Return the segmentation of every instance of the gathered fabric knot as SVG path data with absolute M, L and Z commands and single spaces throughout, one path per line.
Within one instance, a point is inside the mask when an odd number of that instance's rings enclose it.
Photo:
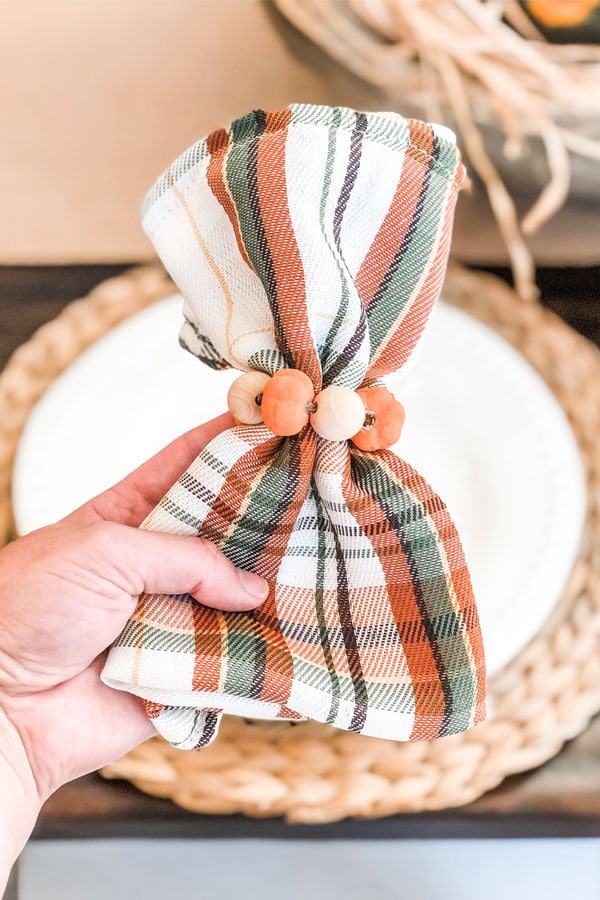
M 425 479 L 390 448 L 399 438 L 405 411 L 383 384 L 384 376 L 402 369 L 414 350 L 441 289 L 448 256 L 454 207 L 464 170 L 455 144 L 433 126 L 394 114 L 296 104 L 276 112 L 255 111 L 191 146 L 158 181 L 143 206 L 143 225 L 184 298 L 180 344 L 213 369 L 232 367 L 244 373 L 232 384 L 227 401 L 236 423 L 211 441 L 142 524 L 143 528 L 198 536 L 214 542 L 235 565 L 265 577 L 270 585 L 266 602 L 250 614 L 204 608 L 189 596 L 141 594 L 135 611 L 110 652 L 102 677 L 108 685 L 140 696 L 158 731 L 178 748 L 202 747 L 214 739 L 223 712 L 254 718 L 319 721 L 347 730 L 394 740 L 428 739 L 459 732 L 481 721 L 485 714 L 485 665 L 476 605 L 459 536 L 446 506 Z

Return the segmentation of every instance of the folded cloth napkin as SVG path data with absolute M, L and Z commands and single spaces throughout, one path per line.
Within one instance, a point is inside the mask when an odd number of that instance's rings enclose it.
M 485 677 L 481 636 L 470 580 L 457 531 L 442 501 L 418 473 L 389 449 L 362 450 L 353 440 L 324 437 L 311 416 L 294 435 L 276 434 L 262 422 L 234 426 L 211 441 L 143 523 L 145 529 L 201 536 L 215 542 L 233 563 L 267 578 L 271 589 L 265 604 L 251 614 L 208 610 L 189 596 L 141 595 L 136 611 L 112 649 L 102 676 L 106 684 L 141 696 L 158 731 L 179 748 L 205 746 L 215 737 L 222 712 L 262 719 L 311 719 L 354 732 L 396 740 L 433 738 L 464 730 L 484 719 Z M 404 366 L 422 332 L 442 284 L 448 254 L 454 205 L 464 172 L 453 138 L 443 129 L 390 114 L 296 104 L 278 112 L 255 111 L 193 145 L 157 182 L 143 206 L 143 225 L 184 298 L 183 346 L 212 368 L 233 367 L 268 377 L 293 369 L 305 374 L 315 395 L 334 384 L 349 393 L 381 384 L 381 377 Z

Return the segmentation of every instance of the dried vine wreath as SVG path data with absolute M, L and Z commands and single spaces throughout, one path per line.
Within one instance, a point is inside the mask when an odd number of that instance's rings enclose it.
M 570 152 L 600 161 L 600 141 L 560 124 L 562 115 L 586 121 L 600 114 L 600 46 L 548 43 L 516 0 L 274 0 L 277 7 L 286 18 L 336 60 L 368 82 L 401 95 L 422 106 L 428 120 L 441 122 L 450 112 L 459 131 L 469 163 L 485 185 L 496 220 L 509 253 L 517 291 L 525 299 L 535 299 L 534 264 L 524 239 L 550 218 L 565 202 L 570 186 Z M 527 152 L 527 139 L 534 136 L 542 139 L 551 176 L 526 216 L 519 222 L 513 201 L 485 147 L 479 125 L 492 119 L 499 123 L 505 135 L 504 154 L 513 160 Z

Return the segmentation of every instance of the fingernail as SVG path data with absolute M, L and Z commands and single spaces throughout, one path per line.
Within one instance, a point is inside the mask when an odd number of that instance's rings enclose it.
M 267 581 L 261 577 L 255 574 L 238 568 L 238 576 L 241 584 L 245 591 L 253 597 L 260 600 L 266 599 L 269 589 Z

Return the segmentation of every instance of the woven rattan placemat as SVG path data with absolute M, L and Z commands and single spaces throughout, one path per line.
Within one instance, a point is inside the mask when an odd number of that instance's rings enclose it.
M 445 299 L 486 323 L 513 344 L 545 380 L 568 416 L 580 449 L 587 476 L 588 510 L 580 553 L 562 597 L 542 630 L 512 662 L 489 681 L 490 715 L 485 723 L 466 733 L 424 743 L 397 743 L 342 732 L 316 723 L 287 724 L 225 719 L 216 742 L 200 752 L 177 752 L 157 737 L 102 771 L 106 777 L 128 779 L 145 792 L 170 799 L 187 809 L 214 814 L 243 813 L 250 816 L 284 816 L 294 822 L 327 822 L 350 816 L 374 818 L 401 812 L 438 809 L 465 804 L 498 784 L 505 776 L 537 766 L 553 756 L 566 740 L 583 730 L 600 705 L 600 352 L 552 313 L 536 305 L 521 302 L 509 288 L 493 277 L 451 266 L 444 289 Z M 161 268 L 148 266 L 104 282 L 83 299 L 71 304 L 16 351 L 0 377 L 0 544 L 12 536 L 10 477 L 19 437 L 32 407 L 52 381 L 90 344 L 118 322 L 175 290 Z

